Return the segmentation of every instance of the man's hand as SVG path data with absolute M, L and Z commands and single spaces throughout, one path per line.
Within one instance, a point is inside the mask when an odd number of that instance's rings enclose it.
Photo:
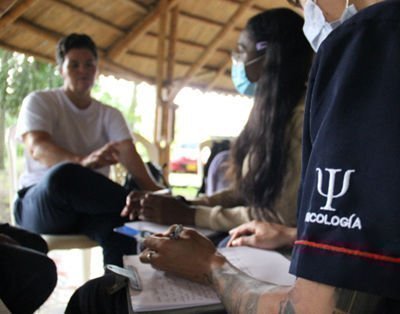
M 85 167 L 91 168 L 92 169 L 96 169 L 115 164 L 119 162 L 119 156 L 118 143 L 111 142 L 105 145 L 99 149 L 93 152 L 87 156 L 81 159 L 80 164 Z
M 139 218 L 143 220 L 149 221 L 161 224 L 166 224 L 168 225 L 178 223 L 186 225 L 194 225 L 195 213 L 195 209 L 191 207 L 186 203 L 182 200 L 176 198 L 172 196 L 160 195 L 152 194 L 150 193 L 145 195 L 141 202 L 141 210 Z
M 222 266 L 226 261 L 224 257 L 217 252 L 215 247 L 211 241 L 194 230 L 188 228 L 184 228 L 178 239 L 171 239 L 168 235 L 172 233 L 176 226 L 172 226 L 166 233 L 150 236 L 144 242 L 145 250 L 141 253 L 140 258 L 143 263 L 150 263 L 154 268 L 169 272 L 185 278 L 194 281 L 204 284 L 210 284 L 212 269 Z
M 248 246 L 266 249 L 275 249 L 293 245 L 296 235 L 297 229 L 278 224 L 258 221 L 255 220 L 239 226 L 229 231 L 231 238 L 226 246 Z

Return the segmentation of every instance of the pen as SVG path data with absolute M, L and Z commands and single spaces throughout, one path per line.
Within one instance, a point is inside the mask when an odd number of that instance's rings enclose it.
M 152 236 L 152 233 L 147 231 L 142 231 L 137 235 L 136 234 L 135 238 L 139 244 L 142 244 L 146 238 L 150 236 L 151 234 Z
M 164 188 L 166 189 L 163 189 L 152 192 L 152 194 L 159 195 L 164 195 L 172 193 L 170 192 L 172 191 L 168 188 Z
M 175 240 L 179 239 L 179 237 L 180 235 L 183 230 L 183 225 L 179 224 L 178 225 L 177 224 L 175 228 L 169 235 L 170 239 L 175 239 Z

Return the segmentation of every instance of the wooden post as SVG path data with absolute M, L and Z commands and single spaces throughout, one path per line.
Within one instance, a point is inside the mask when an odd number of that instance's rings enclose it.
M 163 166 L 168 165 L 169 155 L 169 146 L 163 121 L 168 108 L 166 89 L 164 85 L 165 50 L 165 44 L 167 21 L 168 0 L 161 0 L 159 3 L 160 12 L 158 40 L 157 63 L 156 88 L 156 101 L 155 124 L 155 130 L 154 139 L 159 151 L 159 161 L 164 170 L 165 177 L 167 178 L 167 171 L 168 167 Z

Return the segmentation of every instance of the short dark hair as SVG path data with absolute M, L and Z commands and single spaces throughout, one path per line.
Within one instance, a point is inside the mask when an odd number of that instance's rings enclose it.
M 93 40 L 87 34 L 81 34 L 73 33 L 60 39 L 57 45 L 56 54 L 56 60 L 58 65 L 60 66 L 64 63 L 65 56 L 68 52 L 70 50 L 74 48 L 82 48 L 87 49 L 93 54 L 96 59 L 98 58 L 97 48 Z
M 287 0 L 288 3 L 297 7 L 301 7 L 300 8 L 302 7 L 300 1 L 301 0 Z

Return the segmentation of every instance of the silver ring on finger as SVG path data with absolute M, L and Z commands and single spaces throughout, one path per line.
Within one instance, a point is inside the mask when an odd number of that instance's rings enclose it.
M 152 257 L 154 253 L 154 251 L 149 251 L 146 255 L 147 260 L 150 262 L 151 262 Z

